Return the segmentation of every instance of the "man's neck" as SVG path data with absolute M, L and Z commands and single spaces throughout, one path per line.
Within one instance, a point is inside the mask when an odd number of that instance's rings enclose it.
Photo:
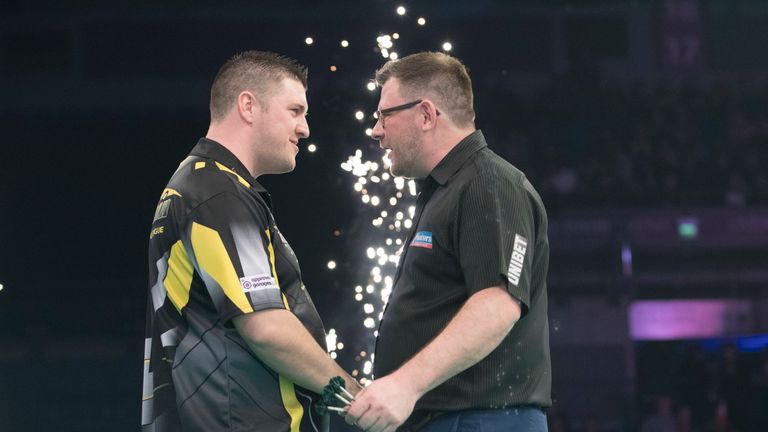
M 469 128 L 452 128 L 440 134 L 436 134 L 434 137 L 434 151 L 427 157 L 428 161 L 428 169 L 424 176 L 429 175 L 434 169 L 447 155 L 455 147 L 464 139 L 476 130 L 473 126 Z
M 256 178 L 257 174 L 253 156 L 250 149 L 247 144 L 247 139 L 243 134 L 221 125 L 211 124 L 205 137 L 217 142 L 226 148 L 235 155 L 240 162 L 246 167 L 252 177 Z

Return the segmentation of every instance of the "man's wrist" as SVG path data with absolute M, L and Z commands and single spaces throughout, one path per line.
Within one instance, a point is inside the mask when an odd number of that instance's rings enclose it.
M 428 383 L 424 382 L 424 378 L 425 374 L 413 372 L 418 368 L 410 364 L 406 364 L 398 370 L 391 374 L 391 378 L 396 381 L 397 385 L 405 392 L 403 393 L 414 395 L 416 400 L 420 399 L 428 389 Z
M 351 377 L 347 377 L 345 380 L 346 384 L 345 386 L 346 390 L 350 392 L 353 396 L 356 396 L 363 388 L 363 386 L 355 379 Z

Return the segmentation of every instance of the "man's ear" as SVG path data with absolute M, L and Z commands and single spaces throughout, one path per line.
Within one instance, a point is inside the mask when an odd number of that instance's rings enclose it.
M 423 100 L 419 105 L 419 109 L 421 124 L 421 128 L 424 132 L 435 128 L 437 121 L 438 112 L 437 108 L 432 101 L 428 100 Z
M 260 106 L 254 95 L 249 91 L 244 91 L 239 94 L 236 102 L 238 113 L 242 119 L 248 123 L 252 123 L 256 120 L 257 110 L 260 111 Z

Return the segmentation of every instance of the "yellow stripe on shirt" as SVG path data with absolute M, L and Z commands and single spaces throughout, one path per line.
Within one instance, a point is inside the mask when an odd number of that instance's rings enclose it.
M 279 380 L 280 391 L 283 404 L 291 419 L 291 432 L 300 432 L 300 426 L 304 411 L 303 407 L 297 399 L 294 384 L 286 378 L 280 375 Z
M 218 232 L 203 225 L 193 222 L 191 232 L 191 243 L 199 266 L 218 283 L 227 297 L 244 313 L 251 313 L 253 309 L 243 290 L 232 262 Z
M 165 188 L 162 194 L 161 195 L 160 200 L 163 200 L 172 196 L 177 196 L 182 197 L 182 195 L 176 190 L 172 188 Z
M 279 287 L 280 285 L 277 274 L 276 270 L 275 257 L 274 249 L 272 244 L 271 235 L 269 228 L 265 229 L 265 233 L 268 239 L 268 246 L 269 258 L 271 266 L 272 271 L 272 275 L 275 280 L 277 286 Z M 287 303 L 286 304 L 286 308 L 288 308 Z
M 304 411 L 303 407 L 298 400 L 296 395 L 294 383 L 279 374 L 279 383 L 282 402 L 291 419 L 291 432 L 299 432 L 299 430 Z M 265 233 L 268 239 L 268 249 L 270 262 L 272 271 L 272 275 L 278 287 L 280 286 L 276 270 L 274 249 L 272 243 L 270 230 L 266 228 Z M 281 292 L 283 303 L 288 311 L 290 308 L 285 294 Z
M 163 282 L 171 301 L 180 313 L 189 301 L 190 288 L 193 277 L 193 268 L 181 241 L 179 239 L 171 248 L 168 260 L 168 270 Z
M 232 174 L 235 175 L 240 183 L 249 188 L 251 187 L 250 183 L 248 182 L 242 177 L 234 171 L 230 169 L 218 162 L 215 162 L 216 166 L 221 170 Z

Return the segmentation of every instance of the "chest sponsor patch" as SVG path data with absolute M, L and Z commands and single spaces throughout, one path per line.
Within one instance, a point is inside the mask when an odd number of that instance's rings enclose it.
M 410 245 L 412 247 L 417 247 L 429 249 L 433 248 L 432 232 L 426 231 L 418 231 L 414 237 Z
M 511 284 L 518 287 L 523 267 L 523 264 L 527 248 L 528 240 L 524 237 L 516 234 L 515 237 L 512 255 L 508 267 L 508 279 Z
M 274 278 L 268 274 L 258 275 L 248 276 L 240 278 L 240 282 L 244 292 L 248 292 L 268 290 L 279 290 Z

